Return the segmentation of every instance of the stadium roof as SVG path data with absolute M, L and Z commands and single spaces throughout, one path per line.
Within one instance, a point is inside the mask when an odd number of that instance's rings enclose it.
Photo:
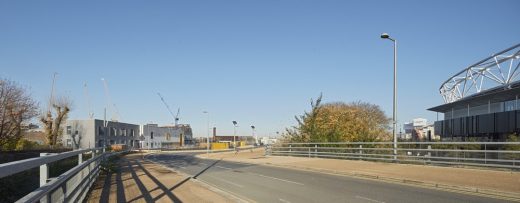
M 449 111 L 453 109 L 458 109 L 467 108 L 468 103 L 470 107 L 483 105 L 489 102 L 493 103 L 505 101 L 512 100 L 516 99 L 516 95 L 520 95 L 520 81 L 517 81 L 510 84 L 506 85 L 499 86 L 494 88 L 483 91 L 479 93 L 468 96 L 454 102 L 445 104 L 430 108 L 428 110 L 436 112 L 440 112 L 443 113 Z

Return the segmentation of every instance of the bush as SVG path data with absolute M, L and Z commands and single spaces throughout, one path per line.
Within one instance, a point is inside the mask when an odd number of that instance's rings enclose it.
M 388 128 L 390 120 L 384 113 L 379 106 L 372 104 L 358 101 L 349 103 L 337 102 L 321 104 L 321 94 L 316 101 L 311 101 L 311 111 L 295 117 L 298 124 L 286 130 L 284 134 L 284 141 L 295 142 L 370 142 L 385 141 L 392 140 Z
M 36 142 L 27 140 L 25 139 L 21 139 L 16 143 L 16 146 L 15 150 L 19 151 L 24 150 L 30 150 L 39 148 L 41 145 Z

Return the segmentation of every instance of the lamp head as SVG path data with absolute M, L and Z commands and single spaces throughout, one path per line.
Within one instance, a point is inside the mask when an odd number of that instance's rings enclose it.
M 388 39 L 389 37 L 388 33 L 382 33 L 380 37 L 383 39 Z
M 237 123 L 236 121 L 232 121 L 233 125 L 235 125 L 236 127 Z

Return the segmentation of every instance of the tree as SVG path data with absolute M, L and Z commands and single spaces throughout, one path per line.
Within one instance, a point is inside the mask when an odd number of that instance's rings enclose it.
M 285 138 L 294 142 L 329 142 L 376 141 L 384 141 L 389 140 L 390 136 L 388 129 L 390 121 L 385 115 L 379 106 L 364 102 L 353 102 L 349 103 L 339 102 L 321 104 L 322 96 L 321 94 L 316 101 L 311 101 L 312 110 L 301 115 L 295 117 L 298 124 L 289 129 L 286 129 Z
M 50 101 L 53 103 L 49 106 L 53 106 L 47 112 L 40 117 L 40 121 L 44 127 L 44 131 L 47 137 L 48 144 L 52 147 L 56 146 L 58 143 L 58 138 L 63 134 L 63 130 L 62 125 L 67 119 L 71 107 L 71 103 L 69 99 L 65 97 L 62 97 L 55 102 Z
M 12 81 L 4 79 L 0 79 L 0 148 L 7 150 L 14 148 L 21 137 L 25 126 L 29 125 L 29 121 L 37 115 L 37 104 L 31 97 L 25 88 L 19 86 L 19 85 Z

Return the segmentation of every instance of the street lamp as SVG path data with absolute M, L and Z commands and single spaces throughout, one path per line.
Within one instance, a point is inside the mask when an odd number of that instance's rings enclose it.
M 381 36 L 382 39 L 388 39 L 394 42 L 394 66 L 393 95 L 393 120 L 392 118 L 393 126 L 393 136 L 394 160 L 398 159 L 397 158 L 397 146 L 396 125 L 396 121 L 397 113 L 396 115 L 397 103 L 397 75 L 397 40 L 396 40 L 392 38 L 386 33 L 382 33 Z
M 207 111 L 203 111 L 204 114 L 207 114 L 207 155 L 209 158 L 209 112 Z
M 236 121 L 232 121 L 232 122 L 234 126 L 233 142 L 234 149 L 236 152 L 236 137 L 235 139 L 236 135 L 236 131 L 237 123 Z
M 255 140 L 255 144 L 254 145 L 256 146 L 258 141 L 256 137 L 255 136 L 255 126 L 253 125 L 251 125 L 252 131 L 252 136 Z

